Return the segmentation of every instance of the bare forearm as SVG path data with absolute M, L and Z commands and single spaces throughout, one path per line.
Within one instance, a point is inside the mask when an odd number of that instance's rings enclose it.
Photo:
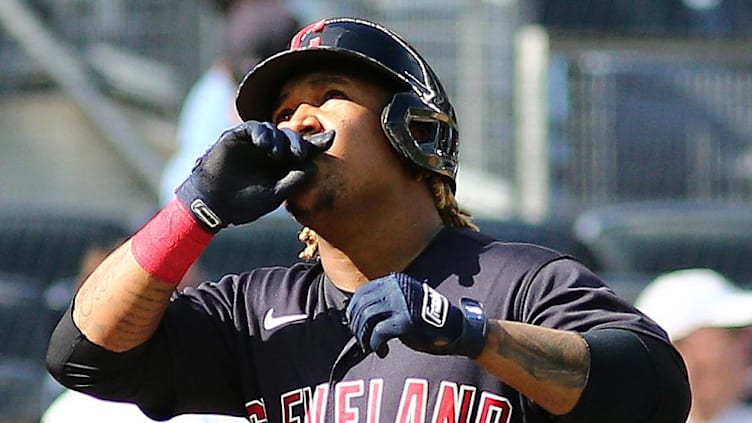
M 124 351 L 137 346 L 149 339 L 156 329 L 169 301 L 174 285 L 157 280 L 141 268 L 132 255 L 130 241 L 128 241 L 109 256 L 86 280 L 74 298 L 73 319 L 76 325 L 91 342 L 112 351 Z
M 545 328 L 517 322 L 503 321 L 490 321 L 488 340 L 485 348 L 478 361 L 485 369 L 522 393 L 553 414 L 564 414 L 574 408 L 585 386 L 589 369 L 589 358 L 587 346 L 583 338 L 575 333 Z

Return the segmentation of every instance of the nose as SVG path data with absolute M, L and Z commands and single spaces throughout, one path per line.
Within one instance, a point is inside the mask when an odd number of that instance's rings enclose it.
M 306 103 L 301 103 L 297 107 L 289 120 L 279 124 L 279 128 L 289 128 L 303 135 L 314 134 L 321 132 L 324 130 L 322 125 L 315 113 L 316 107 Z

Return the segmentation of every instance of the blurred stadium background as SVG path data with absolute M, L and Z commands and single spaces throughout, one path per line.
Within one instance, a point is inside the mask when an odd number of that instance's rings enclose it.
M 434 64 L 457 108 L 463 135 L 458 197 L 479 219 L 482 227 L 503 239 L 541 243 L 576 255 L 605 277 L 619 293 L 631 300 L 648 280 L 666 270 L 698 266 L 715 268 L 742 285 L 752 285 L 752 63 L 752 1 L 741 0 L 289 0 L 302 23 L 337 14 L 374 18 L 406 36 Z M 156 191 L 161 168 L 174 147 L 176 115 L 187 88 L 211 62 L 218 49 L 215 28 L 220 19 L 204 0 L 0 0 L 0 340 L 0 422 L 36 422 L 50 398 L 41 361 L 51 323 L 59 313 L 44 298 L 51 283 L 74 276 L 83 250 L 98 239 L 128 234 L 157 208 Z M 259 263 L 285 263 L 294 259 L 296 227 L 276 221 L 266 226 L 221 234 L 203 259 L 209 276 Z M 274 237 L 276 241 L 267 258 L 248 253 Z

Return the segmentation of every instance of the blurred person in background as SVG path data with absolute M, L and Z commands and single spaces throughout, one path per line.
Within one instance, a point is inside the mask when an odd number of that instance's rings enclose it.
M 260 60 L 284 49 L 289 41 L 290 34 L 299 28 L 298 21 L 286 6 L 284 1 L 276 0 L 209 0 L 211 4 L 221 15 L 223 24 L 222 33 L 224 42 L 219 55 L 212 65 L 191 88 L 181 108 L 177 128 L 176 150 L 163 169 L 160 185 L 160 203 L 164 204 L 174 197 L 174 191 L 192 168 L 195 162 L 216 139 L 218 134 L 240 122 L 234 103 L 237 87 L 243 75 Z
M 708 269 L 684 269 L 661 275 L 648 285 L 636 300 L 636 306 L 663 327 L 685 360 L 688 371 L 693 401 L 688 422 L 693 423 L 752 423 L 752 405 L 744 403 L 744 397 L 750 393 L 750 380 L 752 365 L 752 291 L 742 290 L 718 273 Z

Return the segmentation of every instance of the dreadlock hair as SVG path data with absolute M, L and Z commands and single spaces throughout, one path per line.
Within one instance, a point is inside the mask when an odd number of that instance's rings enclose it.
M 460 208 L 454 194 L 453 188 L 450 181 L 446 178 L 435 173 L 426 171 L 419 171 L 417 175 L 418 180 L 425 181 L 431 191 L 434 201 L 435 206 L 445 226 L 460 228 L 465 228 L 477 231 L 480 229 L 472 221 L 472 216 L 470 212 L 464 209 Z M 306 260 L 310 260 L 316 257 L 318 250 L 318 236 L 315 231 L 308 227 L 303 227 L 299 234 L 299 240 L 305 244 L 304 250 L 299 253 L 299 258 Z

